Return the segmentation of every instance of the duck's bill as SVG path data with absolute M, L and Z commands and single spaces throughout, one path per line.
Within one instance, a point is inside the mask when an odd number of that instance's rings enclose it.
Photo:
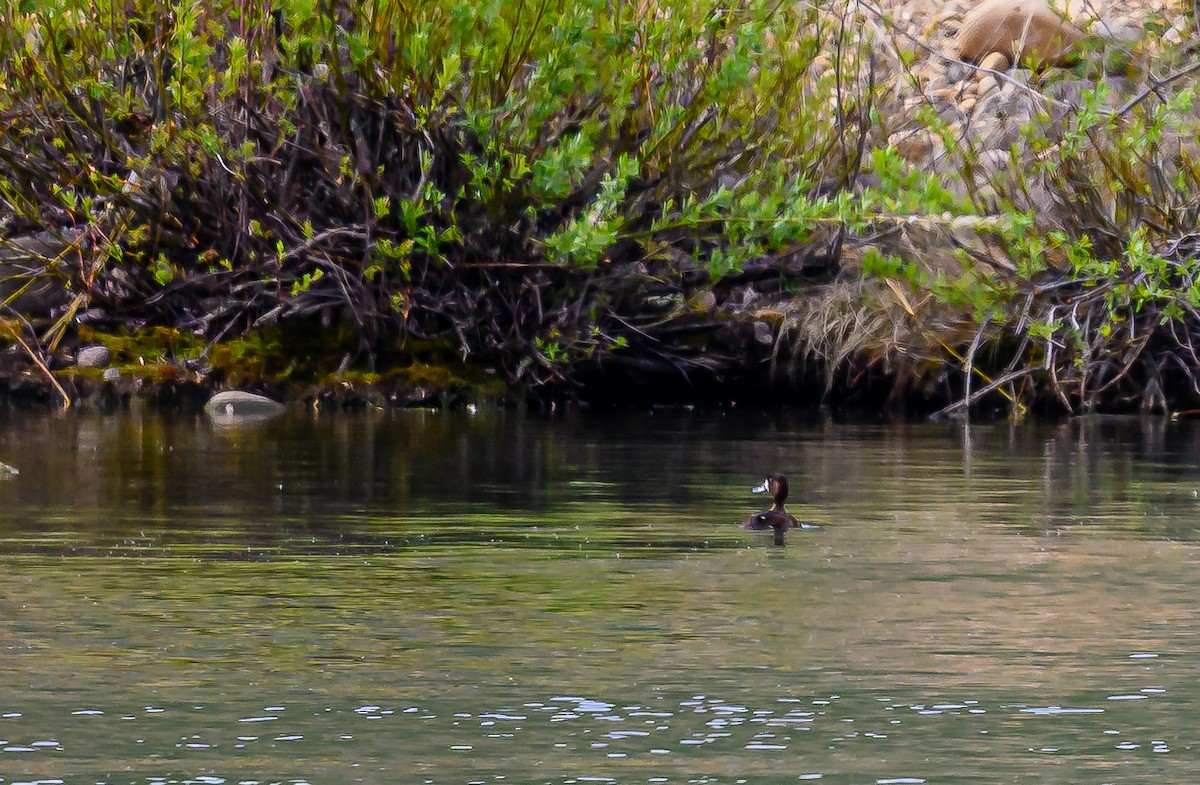
M 764 480 L 760 485 L 751 489 L 752 493 L 761 493 L 768 492 L 769 488 L 769 480 Z

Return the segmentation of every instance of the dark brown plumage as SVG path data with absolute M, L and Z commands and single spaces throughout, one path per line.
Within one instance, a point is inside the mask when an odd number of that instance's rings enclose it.
M 789 490 L 787 478 L 782 474 L 772 474 L 766 478 L 762 484 L 752 489 L 753 493 L 771 492 L 773 499 L 773 503 L 770 509 L 750 515 L 742 524 L 743 528 L 749 530 L 774 530 L 774 545 L 784 545 L 784 534 L 787 529 L 800 527 L 799 521 L 784 509 Z

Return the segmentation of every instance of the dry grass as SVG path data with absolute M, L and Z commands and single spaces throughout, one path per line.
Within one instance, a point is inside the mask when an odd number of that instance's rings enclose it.
M 809 367 L 820 368 L 825 375 L 826 390 L 832 389 L 840 371 L 862 364 L 882 362 L 887 365 L 904 359 L 918 332 L 907 313 L 896 301 L 888 287 L 876 280 L 854 280 L 835 282 L 818 287 L 802 298 L 790 300 L 771 311 L 780 324 L 774 348 L 774 360 L 794 375 Z

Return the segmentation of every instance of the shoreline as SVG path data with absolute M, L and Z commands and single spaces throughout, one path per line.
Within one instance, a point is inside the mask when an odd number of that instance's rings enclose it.
M 365 19 L 285 0 L 269 15 L 231 16 L 229 0 L 203 0 L 193 16 L 135 18 L 116 44 L 103 16 L 41 0 L 45 8 L 10 12 L 0 43 L 0 179 L 9 187 L 0 200 L 0 326 L 12 344 L 0 367 L 6 397 L 38 401 L 188 401 L 223 388 L 248 389 L 332 407 L 636 405 L 741 402 L 876 410 L 890 416 L 1054 416 L 1096 411 L 1187 411 L 1200 406 L 1200 245 L 1191 216 L 1200 211 L 1200 113 L 1196 106 L 1192 16 L 1169 0 L 1110 1 L 1074 9 L 1081 32 L 1048 64 L 1031 52 L 963 51 L 981 4 L 911 0 L 877 8 L 854 4 L 782 6 L 756 1 L 713 17 L 689 3 L 663 0 L 611 15 L 601 0 L 584 0 L 530 21 L 514 7 L 498 11 L 524 43 L 471 8 L 436 0 Z M 1037 0 L 1002 0 L 1035 10 L 1055 30 L 1063 21 Z M 195 57 L 175 62 L 178 41 Z
M 481 408 L 523 409 L 529 412 L 680 409 L 721 411 L 744 410 L 817 412 L 853 420 L 916 422 L 967 418 L 956 376 L 941 374 L 939 387 L 917 377 L 901 378 L 873 367 L 876 363 L 865 359 L 858 378 L 828 387 L 822 375 L 773 363 L 766 351 L 753 367 L 726 378 L 683 378 L 675 368 L 654 375 L 643 368 L 595 366 L 579 385 L 532 389 L 500 384 L 482 368 L 471 368 L 472 382 L 441 368 L 429 368 L 428 381 L 415 384 L 387 371 L 372 379 L 357 373 L 306 381 L 240 377 L 234 381 L 210 368 L 197 370 L 194 363 L 160 361 L 140 366 L 140 373 L 118 368 L 60 368 L 52 372 L 53 380 L 26 358 L 15 358 L 11 351 L 0 362 L 0 406 L 12 411 L 71 410 L 111 414 L 137 407 L 198 414 L 217 393 L 235 391 L 260 395 L 288 407 L 302 406 L 325 412 L 373 410 L 472 411 Z M 1030 405 L 1023 417 L 1013 419 L 1010 408 L 997 400 L 984 400 L 969 407 L 969 419 L 979 422 L 1014 420 L 1062 421 L 1089 414 L 1147 414 L 1134 406 L 1068 414 L 1048 405 Z M 1162 407 L 1153 413 L 1177 414 Z M 63 393 L 70 399 L 70 406 L 63 406 Z

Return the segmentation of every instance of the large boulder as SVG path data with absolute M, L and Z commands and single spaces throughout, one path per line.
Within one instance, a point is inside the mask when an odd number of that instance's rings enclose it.
M 962 60 L 977 64 L 993 52 L 1002 54 L 1013 64 L 1030 59 L 1054 65 L 1070 60 L 1075 52 L 1074 48 L 1084 37 L 1084 33 L 1067 19 L 1064 12 L 1055 9 L 1045 0 L 985 0 L 966 14 L 956 35 L 954 49 L 955 55 Z

